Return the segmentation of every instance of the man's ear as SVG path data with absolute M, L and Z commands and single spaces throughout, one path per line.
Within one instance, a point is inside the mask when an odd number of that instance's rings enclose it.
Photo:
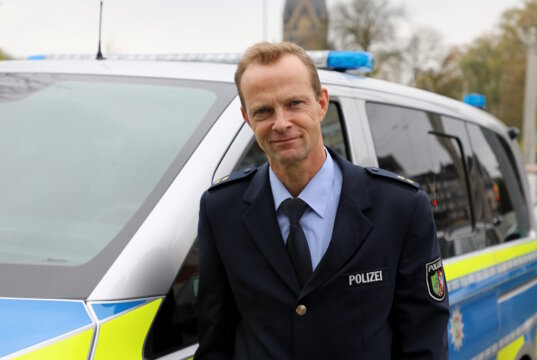
M 320 106 L 323 113 L 323 120 L 324 118 L 324 114 L 325 116 L 328 109 L 329 103 L 329 97 L 327 89 L 323 87 L 321 90 L 321 93 L 318 101 Z
M 244 120 L 251 128 L 251 124 L 247 114 L 243 107 L 241 105 L 241 113 Z

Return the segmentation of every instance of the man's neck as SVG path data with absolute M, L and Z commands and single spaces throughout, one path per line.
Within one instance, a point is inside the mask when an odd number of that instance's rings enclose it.
M 296 198 L 314 176 L 322 167 L 326 158 L 326 151 L 323 146 L 318 152 L 314 154 L 311 158 L 299 163 L 289 164 L 281 164 L 270 161 L 270 165 L 274 173 L 281 181 L 292 196 Z

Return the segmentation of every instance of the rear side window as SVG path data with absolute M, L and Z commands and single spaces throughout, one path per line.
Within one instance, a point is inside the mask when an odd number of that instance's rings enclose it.
M 496 133 L 473 124 L 467 124 L 472 145 L 483 181 L 483 217 L 486 224 L 488 241 L 492 244 L 516 239 L 527 236 L 529 229 L 528 211 L 520 177 L 515 166 L 515 159 L 506 141 Z
M 485 239 L 474 232 L 474 216 L 468 190 L 468 156 L 470 150 L 464 123 L 454 119 L 444 119 L 437 114 L 418 110 L 383 104 L 367 103 L 367 111 L 378 160 L 380 167 L 416 181 L 420 184 L 420 188 L 428 193 L 436 224 L 439 243 L 443 256 L 447 257 L 485 247 Z

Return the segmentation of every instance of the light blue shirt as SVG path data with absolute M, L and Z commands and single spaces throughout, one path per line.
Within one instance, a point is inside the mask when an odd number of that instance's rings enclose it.
M 325 150 L 327 156 L 323 165 L 297 197 L 306 202 L 309 206 L 299 221 L 304 231 L 309 246 L 313 269 L 315 269 L 324 255 L 330 243 L 331 239 L 338 205 L 341 192 L 343 176 L 341 171 L 326 149 Z M 285 213 L 279 207 L 286 198 L 293 198 L 284 185 L 269 167 L 269 178 L 273 196 L 278 222 L 285 243 L 287 240 L 289 229 L 289 220 Z

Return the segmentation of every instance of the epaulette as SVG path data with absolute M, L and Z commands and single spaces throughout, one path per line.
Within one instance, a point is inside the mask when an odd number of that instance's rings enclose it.
M 414 181 L 397 174 L 386 170 L 374 167 L 368 167 L 365 169 L 369 172 L 368 173 L 374 176 L 384 177 L 412 187 L 416 189 L 420 188 L 418 183 Z
M 235 182 L 239 180 L 244 179 L 254 174 L 257 170 L 256 168 L 244 168 L 246 169 L 242 169 L 232 172 L 232 173 L 221 178 L 215 181 L 209 189 L 210 190 L 212 190 L 218 187 Z

